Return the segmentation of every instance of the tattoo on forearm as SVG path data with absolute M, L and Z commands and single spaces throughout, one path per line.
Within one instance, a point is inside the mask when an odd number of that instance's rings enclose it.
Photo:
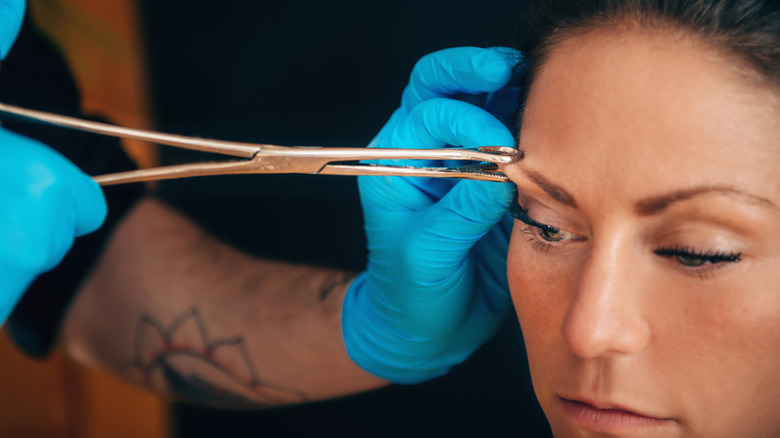
M 302 402 L 306 400 L 304 394 L 271 385 L 262 379 L 248 352 L 244 338 L 240 336 L 225 338 L 211 339 L 202 316 L 196 306 L 176 317 L 166 327 L 159 321 L 146 314 L 140 314 L 134 344 L 133 365 L 141 374 L 144 383 L 148 386 L 162 384 L 186 401 L 222 407 L 239 408 L 259 407 L 263 405 Z

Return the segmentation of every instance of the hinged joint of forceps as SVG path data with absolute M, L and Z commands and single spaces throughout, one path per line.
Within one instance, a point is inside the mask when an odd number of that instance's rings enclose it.
M 0 114 L 20 119 L 121 138 L 140 140 L 165 145 L 243 158 L 245 160 L 184 164 L 137 170 L 93 177 L 100 185 L 106 185 L 210 175 L 294 173 L 332 175 L 375 175 L 441 177 L 505 182 L 509 179 L 499 171 L 501 165 L 509 164 L 522 159 L 522 154 L 517 149 L 503 146 L 483 146 L 472 149 L 455 148 L 447 149 L 330 148 L 302 146 L 294 147 L 213 140 L 127 128 L 26 109 L 0 103 Z M 425 167 L 356 163 L 347 163 L 365 160 L 450 160 L 472 162 L 465 165 L 454 167 Z

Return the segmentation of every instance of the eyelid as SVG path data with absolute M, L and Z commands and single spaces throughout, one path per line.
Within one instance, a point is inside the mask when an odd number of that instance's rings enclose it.
M 548 227 L 548 225 L 542 224 L 537 222 L 531 218 L 528 214 L 527 210 L 520 205 L 518 200 L 516 196 L 510 207 L 510 211 L 513 217 L 531 226 L 538 227 Z
M 569 230 L 582 230 L 583 228 L 566 216 L 558 213 L 557 209 L 550 208 L 544 203 L 531 196 L 529 196 L 519 191 L 514 197 L 510 206 L 510 211 L 514 217 L 519 219 L 516 214 L 523 214 L 526 218 L 532 222 L 524 221 L 530 225 L 537 226 L 549 227 L 568 232 L 578 236 L 583 236 L 583 234 L 578 232 L 576 233 Z M 543 216 L 551 216 L 551 219 L 539 218 L 539 211 L 551 213 Z M 532 218 L 527 211 L 532 210 L 536 219 Z M 525 208 L 530 205 L 533 208 Z M 524 201 L 520 203 L 521 198 Z
M 513 217 L 529 226 L 529 229 L 533 227 L 536 231 L 530 230 L 538 244 L 548 246 L 547 251 L 553 247 L 559 247 L 574 242 L 581 242 L 585 240 L 585 238 L 574 233 L 561 229 L 557 227 L 541 223 L 531 218 L 526 210 L 515 199 L 510 208 Z M 558 241 L 551 241 L 541 237 L 541 234 L 540 230 L 546 230 L 544 229 L 560 232 L 571 237 L 564 240 Z
M 723 250 L 699 250 L 688 247 L 682 246 L 680 247 L 666 247 L 658 248 L 653 252 L 660 257 L 666 259 L 672 264 L 674 268 L 686 275 L 694 276 L 704 280 L 709 279 L 721 270 L 727 270 L 734 267 L 741 262 L 743 258 L 743 254 L 737 251 L 731 252 Z M 684 266 L 679 260 L 675 260 L 677 255 L 688 256 L 695 258 L 709 259 L 710 263 L 705 264 L 698 266 Z
M 743 256 L 741 251 L 718 249 L 694 249 L 699 246 L 675 245 L 656 247 L 653 251 L 655 255 L 667 260 L 678 272 L 703 279 L 708 279 L 722 270 L 727 270 L 740 262 Z M 558 256 L 565 254 L 581 246 L 576 243 L 583 243 L 587 238 L 560 228 L 542 223 L 530 217 L 528 210 L 520 205 L 519 196 L 515 196 L 510 206 L 510 210 L 513 217 L 527 225 L 522 231 L 531 236 L 528 241 L 536 251 L 546 254 L 552 252 Z M 711 262 L 700 266 L 685 266 L 675 259 L 677 255 L 708 260 Z M 547 240 L 542 234 L 549 229 L 559 231 L 568 235 L 566 239 L 558 241 Z M 701 248 L 715 247 L 721 249 L 722 245 L 705 245 Z

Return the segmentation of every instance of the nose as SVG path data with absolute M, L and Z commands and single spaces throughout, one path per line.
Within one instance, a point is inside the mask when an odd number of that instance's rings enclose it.
M 620 246 L 619 242 L 607 247 L 593 246 L 579 278 L 573 285 L 572 298 L 562 326 L 563 339 L 575 356 L 585 359 L 590 359 L 609 354 L 632 354 L 642 351 L 648 344 L 650 337 L 649 325 L 642 315 L 641 299 L 648 282 L 642 276 L 641 264 L 637 262 L 630 245 Z

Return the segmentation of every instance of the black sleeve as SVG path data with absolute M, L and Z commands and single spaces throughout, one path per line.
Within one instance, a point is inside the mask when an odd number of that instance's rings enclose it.
M 111 187 L 104 190 L 108 206 L 108 216 L 104 225 L 92 234 L 76 239 L 73 247 L 59 266 L 37 278 L 20 301 L 7 323 L 7 332 L 19 348 L 31 356 L 42 358 L 50 352 L 63 317 L 79 285 L 97 259 L 114 226 L 142 194 L 143 187 L 137 184 Z M 0 102 L 67 115 L 80 116 L 78 90 L 61 56 L 32 26 L 28 16 L 25 20 L 20 34 L 7 59 L 0 64 Z M 117 140 L 54 127 L 12 121 L 2 122 L 6 128 L 42 142 L 59 151 L 90 175 L 133 169 L 135 164 L 124 154 Z

